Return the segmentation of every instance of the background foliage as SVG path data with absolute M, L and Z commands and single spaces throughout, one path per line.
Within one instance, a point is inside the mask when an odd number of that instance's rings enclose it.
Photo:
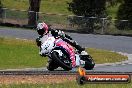
M 126 21 L 126 22 L 125 22 L 129 30 L 129 28 L 132 28 L 132 0 L 124 0 L 124 1 L 119 7 L 119 9 L 117 13 L 117 18 L 118 20 L 122 20 Z M 118 25 L 117 23 L 117 26 L 120 30 L 121 28 L 119 26 L 123 25 L 121 21 Z M 125 20 L 129 20 L 127 21 Z

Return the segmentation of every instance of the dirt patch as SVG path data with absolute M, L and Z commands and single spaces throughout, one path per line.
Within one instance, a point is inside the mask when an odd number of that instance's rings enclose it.
M 1 75 L 0 78 L 0 84 L 6 84 L 4 85 L 13 84 L 30 84 L 28 83 L 33 84 L 49 84 L 58 83 L 62 83 L 75 80 L 76 78 L 76 76 L 74 75 Z

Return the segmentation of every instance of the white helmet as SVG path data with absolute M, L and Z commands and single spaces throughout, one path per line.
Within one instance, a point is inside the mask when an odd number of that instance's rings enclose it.
M 37 27 L 37 31 L 39 35 L 47 34 L 48 33 L 48 29 L 49 29 L 47 24 L 43 22 L 44 23 L 38 23 Z

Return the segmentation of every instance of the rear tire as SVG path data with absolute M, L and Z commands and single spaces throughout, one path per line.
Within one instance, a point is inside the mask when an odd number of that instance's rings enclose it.
M 59 64 L 64 70 L 68 71 L 72 69 L 72 67 L 71 63 L 69 64 L 64 63 L 63 59 L 62 61 L 61 58 L 58 53 L 59 52 L 53 51 L 51 54 L 52 58 L 54 59 L 55 63 Z M 68 58 L 67 57 L 67 59 L 68 59 Z

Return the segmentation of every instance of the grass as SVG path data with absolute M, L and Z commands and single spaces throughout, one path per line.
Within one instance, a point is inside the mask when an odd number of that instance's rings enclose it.
M 128 29 L 124 30 L 126 29 L 122 30 L 118 30 L 117 28 L 112 28 L 114 29 L 111 28 L 107 30 L 106 33 L 106 34 L 110 34 L 119 35 L 117 34 L 124 35 L 131 35 L 132 37 L 132 30 L 126 30 Z
M 24 10 L 28 10 L 29 4 L 28 0 L 1 0 L 2 3 L 4 7 L 12 9 Z
M 64 14 L 68 15 L 73 14 L 72 12 L 68 11 L 67 6 L 68 8 L 68 6 L 67 2 L 71 2 L 73 0 L 41 0 L 40 11 L 46 13 L 62 14 Z M 27 0 L 3 0 L 1 1 L 4 7 L 12 9 L 24 10 L 28 10 L 29 6 L 29 1 Z M 112 16 L 113 19 L 116 15 L 119 5 L 119 3 L 117 6 L 109 7 L 107 9 L 107 13 L 111 16 Z
M 68 15 L 73 13 L 69 11 L 68 10 L 67 8 L 68 6 L 67 2 L 69 2 L 72 0 L 41 0 L 40 12 L 41 12 L 46 13 L 61 14 L 63 14 Z M 39 16 L 39 18 L 38 22 L 40 22 L 45 21 L 45 22 L 50 24 L 54 24 L 55 26 L 59 24 L 60 25 L 66 26 L 67 22 L 67 17 L 58 15 L 50 15 L 42 14 L 40 13 Z M 2 1 L 1 1 L 4 7 L 11 9 L 26 10 L 28 10 L 29 6 L 29 1 L 27 0 L 4 0 Z M 28 13 L 23 11 L 24 12 L 16 11 L 11 11 L 7 9 L 6 11 L 7 17 L 6 15 L 7 20 L 10 20 L 12 19 L 11 23 L 12 21 L 13 23 L 13 18 L 14 20 L 18 19 L 22 21 L 23 19 L 23 21 L 27 21 L 28 15 Z M 11 21 L 9 21 L 7 21 L 9 22 Z
M 41 12 L 47 13 L 58 14 L 73 15 L 73 13 L 67 10 L 69 9 L 67 9 L 68 5 L 67 2 L 71 2 L 73 0 L 41 0 L 40 11 Z M 41 14 L 40 12 L 39 17 L 38 23 L 39 22 L 40 22 L 44 21 L 49 24 L 56 28 L 63 29 L 73 29 L 75 28 L 70 28 L 69 23 L 68 19 L 67 21 L 67 16 L 53 15 L 45 14 Z M 27 24 L 28 13 L 24 11 L 23 12 L 15 11 L 6 10 L 6 14 L 7 14 L 6 18 L 7 22 L 16 24 L 17 23 L 23 25 Z M 11 9 L 24 10 L 28 10 L 29 6 L 29 0 L 1 0 L 1 1 L 3 5 L 3 7 L 5 7 Z M 121 34 L 128 35 L 126 34 L 132 35 L 132 32 L 128 30 L 123 30 L 125 31 L 119 30 L 118 29 L 113 26 L 116 24 L 112 23 L 114 24 L 110 24 L 114 27 L 110 28 L 112 27 L 105 28 L 108 29 L 104 31 L 106 31 L 106 34 Z M 118 14 L 116 14 L 119 8 L 118 8 L 120 5 L 120 3 L 116 4 L 118 5 L 108 7 L 105 9 L 107 9 L 106 11 L 111 18 L 112 16 L 112 19 L 115 19 L 117 15 Z M 95 29 L 95 33 L 97 31 L 97 33 L 101 33 L 101 30 L 96 30 Z
M 41 2 L 40 11 L 45 13 L 49 13 L 62 14 L 73 14 L 67 10 L 68 4 L 66 3 L 72 1 L 70 0 L 41 0 Z M 2 3 L 4 7 L 12 9 L 24 10 L 28 10 L 29 6 L 29 1 L 27 0 L 2 0 Z
M 47 60 L 47 58 L 41 57 L 38 55 L 39 50 L 38 52 L 38 47 L 36 45 L 34 41 L 25 40 L 11 39 L 4 38 L 0 38 L 0 69 L 4 69 L 17 68 L 28 68 L 35 67 L 39 68 L 37 67 L 42 67 L 46 66 Z M 124 60 L 125 60 L 128 58 L 126 57 L 116 53 L 104 50 L 94 49 L 87 49 L 87 50 L 92 57 L 94 58 L 96 64 L 97 63 L 107 63 L 118 62 Z
M 126 84 L 91 84 L 79 85 L 74 81 L 72 82 L 61 83 L 55 84 L 20 84 L 16 85 L 18 84 L 6 85 L 1 85 L 0 87 L 5 88 L 131 88 L 132 87 L 132 83 Z
M 35 67 L 41 67 L 45 66 L 46 62 L 47 59 L 43 58 L 38 55 L 38 48 L 36 47 L 34 42 L 30 41 L 20 40 L 16 40 L 10 39 L 0 38 L 0 69 L 18 68 L 22 68 Z
M 107 26 L 106 30 L 103 31 L 107 34 L 111 34 L 118 35 L 116 34 L 125 35 L 132 35 L 132 30 L 124 27 L 125 28 L 121 30 L 117 29 L 116 25 L 115 27 L 115 22 L 113 21 L 112 20 L 108 26 Z
M 116 29 L 109 29 L 105 32 L 106 34 L 119 35 L 123 35 L 126 36 L 124 35 L 128 36 L 132 36 L 132 30 L 119 30 L 115 28 Z
M 27 19 L 28 17 L 28 13 L 25 11 L 17 11 L 13 10 L 15 11 L 8 9 L 6 11 L 7 16 L 6 14 L 6 16 L 7 20 L 8 18 L 15 19 L 22 19 L 20 20 L 24 19 Z
M 46 13 L 58 14 L 73 15 L 73 13 L 69 11 L 68 10 L 67 8 L 68 6 L 67 2 L 71 2 L 73 0 L 41 0 L 40 11 Z M 45 14 L 41 14 L 40 12 L 39 17 L 38 23 L 39 22 L 40 22 L 44 21 L 49 24 L 60 29 L 66 29 L 68 28 L 69 30 L 68 23 L 69 23 L 67 19 L 67 16 L 53 15 Z M 27 24 L 28 13 L 24 11 L 23 12 L 15 11 L 6 10 L 6 14 L 7 14 L 6 18 L 7 22 L 16 24 L 17 23 L 23 25 Z M 11 9 L 24 10 L 28 10 L 29 6 L 29 0 L 1 0 L 1 1 L 3 5 L 3 7 L 5 7 Z M 105 28 L 107 29 L 105 33 L 108 34 L 122 34 L 127 35 L 127 34 L 131 35 L 132 33 L 131 31 L 127 30 L 121 31 L 123 30 L 119 30 L 115 27 L 113 26 L 115 25 L 113 22 L 112 27 Z M 118 4 L 114 6 L 110 6 L 106 8 L 107 10 L 108 15 L 114 19 L 116 18 L 116 14 L 119 8 L 120 4 L 119 2 Z M 101 33 L 101 30 L 96 30 L 95 29 L 95 33 L 97 31 L 97 33 Z M 74 29 L 73 27 L 72 29 Z
M 42 22 L 44 19 L 45 22 L 53 25 L 53 24 L 57 24 L 66 25 L 67 23 L 67 16 L 62 16 L 56 15 L 52 15 L 40 14 L 40 19 L 38 21 Z
M 89 48 L 88 50 L 87 48 L 87 51 L 93 58 L 96 63 L 108 63 L 119 62 L 124 60 L 128 58 L 124 56 L 117 53 L 105 50 L 97 49 L 93 48 Z
M 48 13 L 62 14 L 73 14 L 67 10 L 68 4 L 66 3 L 72 1 L 70 0 L 42 0 L 41 5 L 40 11 Z

